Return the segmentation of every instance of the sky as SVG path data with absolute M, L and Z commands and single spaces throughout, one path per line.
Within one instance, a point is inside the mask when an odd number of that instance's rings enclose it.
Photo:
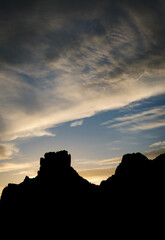
M 84 177 L 90 181 L 98 184 L 102 180 L 114 174 L 115 169 L 120 162 L 123 154 L 130 152 L 141 152 L 145 154 L 151 159 L 165 151 L 165 14 L 165 2 L 160 0 L 61 0 L 2 0 L 0 11 L 0 191 L 10 182 L 18 183 L 22 181 L 26 175 L 32 177 L 36 176 L 39 165 L 39 160 L 46 152 L 66 149 L 72 156 L 72 166 Z

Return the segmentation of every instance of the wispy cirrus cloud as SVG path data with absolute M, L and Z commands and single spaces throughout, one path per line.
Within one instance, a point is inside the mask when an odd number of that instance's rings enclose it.
M 102 123 L 101 125 L 104 125 L 108 127 L 109 128 L 117 128 L 118 130 L 125 131 L 139 131 L 151 129 L 165 126 L 165 105 L 159 107 L 155 107 L 149 110 L 142 111 L 139 113 L 134 113 L 129 115 L 125 115 L 121 117 L 118 117 L 116 118 Z
M 10 10 L 4 0 L 1 6 L 0 18 L 2 38 L 0 40 L 0 64 L 1 68 L 0 83 L 0 98 L 1 102 L 0 119 L 0 125 L 1 141 L 9 141 L 20 137 L 53 136 L 47 129 L 64 122 L 73 121 L 94 115 L 97 112 L 122 107 L 132 102 L 160 94 L 165 93 L 164 78 L 165 49 L 163 36 L 164 26 L 162 22 L 164 5 L 162 1 L 156 1 L 156 8 L 154 1 L 147 2 L 141 1 L 103 1 L 68 1 L 53 1 L 49 0 L 44 2 L 34 1 L 29 1 L 28 5 L 22 2 L 19 7 L 17 1 L 12 2 Z M 133 130 L 146 127 L 142 122 L 140 126 L 134 126 Z M 163 125 L 163 122 L 157 122 L 157 126 Z M 128 122 L 134 120 L 128 119 L 124 120 Z M 7 12 L 8 18 L 3 14 Z

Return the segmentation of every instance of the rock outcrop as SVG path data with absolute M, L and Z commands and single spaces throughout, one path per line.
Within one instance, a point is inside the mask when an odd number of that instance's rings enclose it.
M 63 170 L 70 167 L 71 165 L 71 155 L 67 153 L 67 151 L 63 150 L 65 151 L 55 152 L 57 153 L 53 152 L 45 153 L 44 158 L 41 158 L 40 161 L 40 170 L 38 171 L 38 175 L 40 176 L 45 175 L 47 176 L 53 174 L 56 169 L 58 169 L 58 171 Z

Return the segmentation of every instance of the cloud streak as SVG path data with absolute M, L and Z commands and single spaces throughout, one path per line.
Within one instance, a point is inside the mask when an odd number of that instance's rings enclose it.
M 156 142 L 150 145 L 150 148 L 165 148 L 165 141 L 158 141 L 160 142 Z
M 0 164 L 0 171 L 1 173 L 6 172 L 14 171 L 18 171 L 22 170 L 21 171 L 26 169 L 26 170 L 31 168 L 35 166 L 33 165 L 36 163 L 15 163 L 7 162 L 3 162 L 1 163 Z
M 77 120 L 79 121 L 72 122 L 70 125 L 70 127 L 75 127 L 83 125 L 83 120 Z
M 164 110 L 165 112 L 165 107 L 164 105 L 162 106 L 153 108 L 149 110 L 143 111 L 139 113 L 129 114 L 131 115 L 126 115 L 122 117 L 118 117 L 112 120 L 107 121 L 102 123 L 101 125 L 106 126 L 109 128 L 116 128 L 122 131 L 139 131 L 157 128 L 160 127 L 164 127 L 165 125 L 165 117 Z
M 15 154 L 19 152 L 19 150 L 14 144 L 8 143 L 4 143 L 6 144 L 0 144 L 0 160 L 9 159 Z
M 122 157 L 116 157 L 112 158 L 99 160 L 94 160 L 90 161 L 92 160 L 82 159 L 77 159 L 74 164 L 75 164 L 76 169 L 80 170 L 78 171 L 82 171 L 89 170 L 90 168 L 93 169 L 97 169 L 112 168 L 116 168 L 117 166 L 121 161 Z

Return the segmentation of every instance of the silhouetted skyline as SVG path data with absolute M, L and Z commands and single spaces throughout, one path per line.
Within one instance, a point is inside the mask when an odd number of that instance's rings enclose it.
M 7 228 L 10 230 L 5 232 L 5 237 L 11 233 L 10 229 L 15 229 L 11 236 L 20 235 L 21 230 L 26 231 L 28 235 L 37 234 L 38 237 L 44 234 L 48 235 L 67 231 L 67 236 L 73 236 L 73 233 L 83 230 L 82 234 L 96 236 L 101 233 L 102 237 L 110 232 L 116 236 L 120 230 L 123 236 L 127 236 L 138 229 L 136 236 L 143 234 L 152 235 L 153 233 L 160 234 L 161 230 L 157 231 L 162 221 L 161 215 L 164 213 L 164 202 L 165 198 L 163 188 L 164 190 L 165 178 L 164 172 L 165 166 L 165 154 L 157 156 L 154 160 L 150 160 L 145 156 L 140 153 L 126 154 L 122 157 L 122 161 L 117 168 L 114 175 L 103 181 L 99 186 L 90 183 L 76 172 L 72 166 L 71 161 L 71 156 L 67 151 L 63 151 L 46 153 L 40 160 L 40 167 L 37 174 L 33 179 L 26 176 L 23 182 L 19 184 L 9 184 L 3 191 L 0 203 L 0 208 L 2 223 L 2 231 Z

